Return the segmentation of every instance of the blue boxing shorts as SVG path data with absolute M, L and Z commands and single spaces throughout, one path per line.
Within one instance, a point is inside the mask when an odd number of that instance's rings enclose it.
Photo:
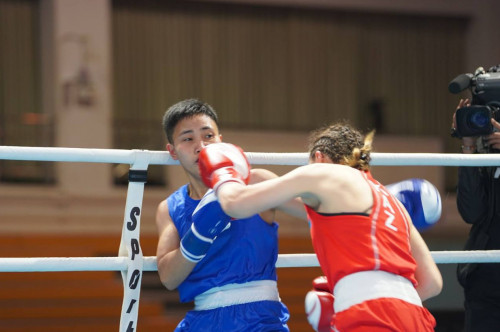
M 205 331 L 209 332 L 216 331 L 220 332 L 239 331 L 253 332 L 276 331 L 289 331 L 287 324 L 290 315 L 288 310 L 282 302 L 278 301 L 259 301 L 242 304 L 233 305 L 206 310 L 192 310 L 188 312 L 183 320 L 176 327 L 175 332 L 184 332 Z

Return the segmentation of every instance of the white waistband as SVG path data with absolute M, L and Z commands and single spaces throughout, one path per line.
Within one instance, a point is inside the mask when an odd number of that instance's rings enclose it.
M 258 280 L 240 284 L 230 284 L 220 287 L 215 287 L 195 297 L 195 306 L 194 310 L 206 310 L 233 305 L 241 304 L 260 301 L 280 301 L 277 286 L 277 282 L 273 280 Z
M 335 312 L 340 312 L 349 308 L 354 305 L 370 300 L 381 298 L 394 298 L 402 300 L 418 306 L 422 306 L 422 302 L 413 284 L 407 279 L 401 276 L 383 271 L 364 271 L 348 275 L 339 280 L 334 288 L 334 308 Z

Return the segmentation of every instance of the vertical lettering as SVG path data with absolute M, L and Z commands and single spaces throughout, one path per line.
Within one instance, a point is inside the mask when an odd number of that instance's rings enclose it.
M 131 289 L 135 289 L 140 281 L 141 271 L 140 271 L 136 269 L 132 274 L 129 281 L 129 288 Z
M 135 259 L 135 255 L 140 253 L 140 249 L 139 242 L 137 239 L 133 238 L 131 240 L 131 247 L 132 255 L 131 259 L 133 260 Z
M 135 229 L 137 226 L 137 220 L 136 216 L 139 216 L 140 214 L 140 208 L 138 207 L 133 207 L 130 213 L 130 217 L 131 221 L 128 221 L 127 224 L 127 229 L 131 231 L 135 230 Z
M 130 313 L 132 310 L 134 305 L 137 301 L 138 300 L 132 299 L 126 312 L 128 313 L 126 314 L 130 314 Z

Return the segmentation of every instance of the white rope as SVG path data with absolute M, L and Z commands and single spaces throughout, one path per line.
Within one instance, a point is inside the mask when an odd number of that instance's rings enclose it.
M 80 162 L 107 163 L 111 163 L 134 164 L 140 156 L 138 154 L 148 153 L 150 159 L 149 164 L 158 164 L 169 165 L 178 164 L 178 162 L 172 159 L 169 153 L 165 151 L 126 150 L 114 149 L 67 148 L 59 147 L 32 147 L 10 146 L 0 146 L 0 159 L 13 160 L 38 161 Z
M 83 162 L 132 164 L 137 161 L 139 153 L 146 153 L 150 155 L 149 165 L 178 165 L 178 161 L 172 159 L 169 153 L 165 151 L 128 150 L 108 149 L 65 148 L 0 146 L 0 159 L 11 160 L 40 161 Z M 432 153 L 374 153 L 370 154 L 372 158 L 371 165 L 376 166 L 500 166 L 500 154 L 454 154 Z M 246 154 L 251 164 L 258 165 L 305 165 L 308 161 L 308 153 L 279 153 L 247 152 Z
M 371 155 L 371 160 L 370 164 L 374 166 L 500 166 L 500 155 L 496 154 L 454 154 L 432 153 L 379 153 L 373 152 Z M 308 153 L 275 153 L 245 152 L 251 164 L 276 165 L 304 165 L 308 163 Z
M 0 258 L 0 272 L 59 272 L 82 271 L 125 271 L 128 267 L 128 261 L 127 257 L 41 257 L 39 258 Z M 430 253 L 437 264 L 470 263 L 500 263 L 500 250 L 480 250 L 476 251 L 435 251 Z M 319 263 L 315 254 L 279 254 L 276 265 L 277 268 L 299 267 L 318 267 Z M 156 256 L 145 256 L 143 260 L 143 271 L 157 271 Z
M 125 271 L 128 267 L 128 257 L 38 257 L 35 258 L 31 257 L 29 258 L 0 258 L 0 272 L 57 272 L 80 271 Z

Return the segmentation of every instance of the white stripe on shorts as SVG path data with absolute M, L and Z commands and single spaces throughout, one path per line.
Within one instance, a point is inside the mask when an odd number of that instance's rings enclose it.
M 195 306 L 194 310 L 206 310 L 240 304 L 262 301 L 280 301 L 276 281 L 272 280 L 258 280 L 240 284 L 230 284 L 219 287 L 215 287 L 195 297 Z
M 333 294 L 335 298 L 334 305 L 334 311 L 337 313 L 345 310 L 354 305 L 370 300 L 381 298 L 394 298 L 402 300 L 418 306 L 422 306 L 422 302 L 416 290 L 411 281 L 399 275 L 382 271 L 364 271 L 348 275 L 339 280 L 335 286 Z

